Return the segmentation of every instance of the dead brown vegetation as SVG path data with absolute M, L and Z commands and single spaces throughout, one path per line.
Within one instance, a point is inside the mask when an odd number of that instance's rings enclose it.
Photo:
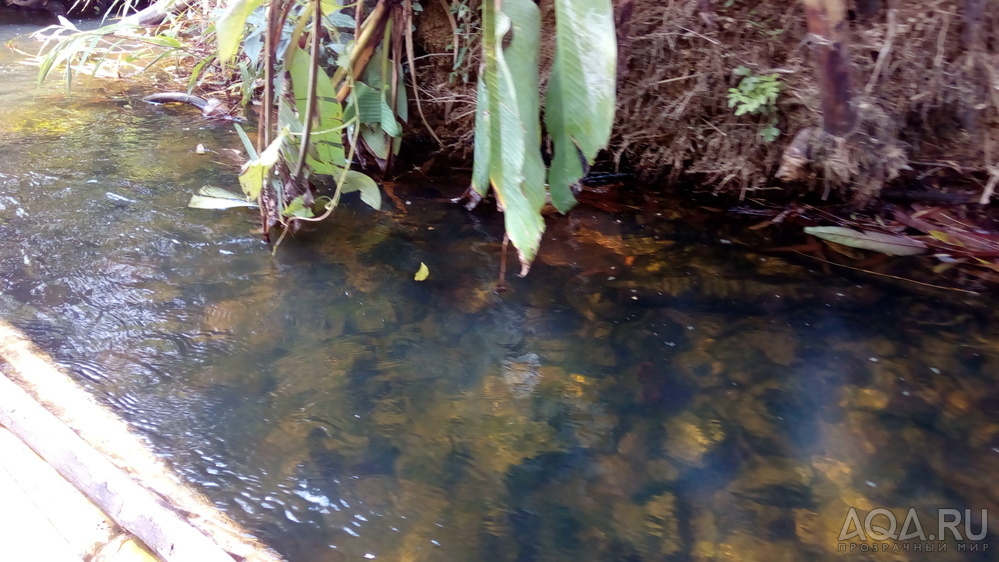
M 850 7 L 850 53 L 853 66 L 853 93 L 859 116 L 857 128 L 840 138 L 814 134 L 796 182 L 780 183 L 775 179 L 784 151 L 798 132 L 820 124 L 820 99 L 813 61 L 816 40 L 808 34 L 803 7 L 799 2 L 759 2 L 740 0 L 615 1 L 620 39 L 618 119 L 609 153 L 615 162 L 633 167 L 651 180 L 698 182 L 719 191 L 749 193 L 778 185 L 784 191 L 810 186 L 824 191 L 843 190 L 861 201 L 878 193 L 884 183 L 910 167 L 916 177 L 947 169 L 980 182 L 983 190 L 999 154 L 999 0 L 855 0 Z M 436 104 L 432 121 L 439 135 L 454 147 L 470 149 L 473 118 L 474 83 L 448 82 L 452 61 L 446 48 L 453 36 L 441 2 L 430 2 L 418 27 L 418 41 L 430 56 L 419 63 L 420 81 Z M 737 117 L 728 105 L 728 89 L 739 84 L 733 69 L 743 65 L 758 74 L 779 74 L 783 87 L 777 106 L 781 137 L 768 143 L 759 135 L 764 117 L 749 114 Z M 551 2 L 542 0 L 542 11 L 551 18 Z M 474 70 L 473 58 L 464 63 Z

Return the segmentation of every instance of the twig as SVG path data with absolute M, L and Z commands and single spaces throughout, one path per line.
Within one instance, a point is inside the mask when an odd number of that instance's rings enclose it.
M 295 185 L 301 181 L 310 144 L 314 118 L 316 117 L 317 93 L 317 84 L 319 68 L 320 33 L 322 26 L 321 0 L 314 0 L 315 12 L 313 18 L 313 24 L 308 82 L 307 90 L 306 111 L 304 118 L 304 124 L 299 153 L 292 175 Z
M 430 53 L 414 57 L 414 61 L 428 58 L 445 56 L 450 57 L 453 55 L 450 53 Z
M 716 126 L 706 119 L 702 119 L 703 122 L 720 134 L 725 137 L 729 136 L 728 135 Z
M 721 46 L 722 44 L 718 41 L 689 29 L 682 26 L 676 26 L 680 29 L 713 43 L 713 44 Z
M 698 73 L 692 74 L 686 76 L 678 77 L 671 78 L 658 81 L 656 84 L 659 85 L 688 79 L 703 76 L 706 74 L 704 73 Z
M 391 75 L 389 95 L 390 99 L 389 103 L 392 111 L 393 120 L 396 120 L 396 116 L 398 101 L 398 90 L 401 66 L 399 62 L 402 58 L 402 51 L 400 43 L 403 27 L 406 23 L 406 17 L 393 18 L 391 34 L 391 48 L 392 52 L 391 61 Z M 390 178 L 394 161 L 396 140 L 393 136 L 388 139 L 389 148 L 385 163 L 383 180 Z M 388 60 L 386 56 L 383 60 L 382 77 L 387 74 L 386 64 Z M 390 33 L 386 29 L 386 37 Z
M 878 79 L 892 48 L 892 44 L 896 29 L 896 9 L 891 7 L 888 11 L 887 20 L 888 27 L 884 43 L 881 48 L 872 74 L 865 89 L 865 94 L 870 95 Z
M 410 68 L 410 72 L 413 82 L 413 87 L 414 97 L 421 120 L 423 124 L 430 134 L 439 145 L 443 146 L 444 144 L 429 124 L 425 116 L 420 99 L 418 81 L 414 60 L 414 51 L 412 29 L 412 0 L 405 0 L 404 4 L 405 38 L 406 53 Z
M 455 18 L 450 9 L 450 5 L 444 0 L 439 0 L 440 5 L 442 6 L 452 28 L 453 36 L 452 48 L 453 62 L 452 70 L 457 70 L 458 64 L 458 54 L 459 32 L 458 26 Z
M 274 59 L 278 42 L 277 36 L 283 28 L 293 2 L 286 1 L 268 6 L 265 24 L 265 47 L 264 51 L 265 63 L 265 74 L 263 88 L 261 125 L 258 131 L 257 148 L 258 155 L 271 143 L 271 131 L 274 116 L 273 109 L 275 102 L 273 98 L 275 66 Z M 263 204 L 260 213 L 264 213 Z
M 834 262 L 800 252 L 796 250 L 791 250 L 796 254 L 828 264 L 860 272 L 911 283 L 932 288 L 960 292 L 977 296 L 980 296 L 980 293 L 965 289 L 936 285 L 902 277 L 881 273 Z
M 940 68 L 942 65 L 944 54 L 944 48 L 950 19 L 946 12 L 944 19 L 940 34 L 939 33 L 937 44 L 937 53 L 934 59 L 934 66 Z
M 942 81 L 941 76 L 943 72 L 942 65 L 945 52 L 945 42 L 949 26 L 950 16 L 945 12 L 941 29 L 937 42 L 937 52 L 934 59 L 934 67 L 936 70 L 936 76 L 937 86 L 939 86 Z
M 273 93 L 274 55 L 274 22 L 276 18 L 275 12 L 279 9 L 276 5 L 272 4 L 266 8 L 265 24 L 264 67 L 264 78 L 260 122 L 256 143 L 256 150 L 259 155 L 269 144 L 270 138 L 272 97 Z M 264 212 L 261 208 L 262 220 Z
M 990 177 L 985 187 L 978 204 L 984 205 L 988 204 L 997 185 L 999 185 L 999 166 L 993 166 L 989 168 Z
M 332 200 L 326 204 L 324 213 L 317 217 L 293 217 L 285 227 L 271 251 L 272 256 L 276 255 L 277 250 L 283 240 L 289 231 L 291 223 L 295 221 L 314 222 L 322 221 L 331 216 L 339 202 L 342 193 L 342 189 L 348 170 L 344 169 L 339 178 Z M 355 151 L 360 133 L 360 127 L 355 125 L 353 138 L 351 140 L 346 160 L 348 162 L 353 161 Z M 351 80 L 350 86 L 354 87 Z M 352 78 L 348 74 L 348 79 Z
M 949 168 L 958 172 L 976 172 L 980 171 L 980 168 L 976 167 L 961 166 L 954 162 L 916 161 L 908 161 L 909 166 L 915 165 L 922 166 L 933 166 L 941 168 Z
M 497 286 L 497 292 L 502 292 L 506 290 L 505 281 L 507 262 L 507 258 L 509 239 L 508 234 L 504 233 L 504 237 L 501 248 L 501 258 L 499 274 L 499 278 Z

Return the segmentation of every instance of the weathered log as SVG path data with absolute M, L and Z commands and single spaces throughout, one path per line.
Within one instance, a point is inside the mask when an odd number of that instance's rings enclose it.
M 169 103 L 182 103 L 192 105 L 203 111 L 208 107 L 208 101 L 197 96 L 181 92 L 162 92 L 145 96 L 141 100 L 150 103 L 160 104 Z
M 159 556 L 167 561 L 233 562 L 233 558 L 205 535 L 195 529 L 175 512 L 127 476 L 5 376 L 0 376 L 0 422 L 43 458 L 117 523 L 137 536 Z
M 142 98 L 144 102 L 160 104 L 169 103 L 181 103 L 191 105 L 200 109 L 204 117 L 228 118 L 229 114 L 228 108 L 219 100 L 215 98 L 206 99 L 193 95 L 181 92 L 163 92 L 149 95 Z
M 187 534 L 200 532 L 203 536 L 212 537 L 210 543 L 232 556 L 220 560 L 238 559 L 248 562 L 279 562 L 281 558 L 221 512 L 207 499 L 188 486 L 129 429 L 123 420 L 99 404 L 17 330 L 0 319 L 0 377 L 27 393 L 42 412 L 49 412 L 49 427 L 54 416 L 56 427 L 61 427 L 61 434 L 79 439 L 90 448 L 89 458 L 96 458 L 118 470 L 121 477 L 132 481 L 131 490 L 143 490 L 149 499 L 146 504 L 158 505 L 158 511 L 173 512 L 172 520 L 179 519 L 189 527 Z M 75 473 L 82 478 L 90 478 L 101 494 L 110 489 L 88 469 L 81 469 Z M 26 426 L 29 433 L 19 437 L 43 457 L 49 460 L 41 450 L 28 441 L 26 435 L 40 435 L 32 422 Z M 41 445 L 48 443 L 48 451 L 57 456 L 61 454 L 60 445 L 45 438 Z M 199 553 L 195 556 L 174 556 L 165 560 L 190 560 L 199 561 L 207 559 Z M 146 520 L 141 510 L 127 505 L 130 514 L 141 522 Z M 0 405 L 9 403 L 6 384 L 0 391 Z M 103 509 L 122 527 L 128 528 L 111 510 Z M 140 536 L 152 549 L 154 537 Z M 162 541 L 170 539 L 169 534 L 158 538 Z
M 123 18 L 120 22 L 134 25 L 147 26 L 153 26 L 162 24 L 168 16 L 186 9 L 189 4 L 189 0 L 158 0 L 144 9 Z

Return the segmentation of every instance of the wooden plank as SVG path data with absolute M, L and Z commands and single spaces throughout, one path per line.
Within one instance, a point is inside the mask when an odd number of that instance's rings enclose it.
M 55 470 L 8 430 L 0 425 L 0 469 L 4 469 L 13 484 L 18 486 L 59 533 L 77 557 L 86 558 L 93 555 L 101 545 L 105 544 L 117 534 L 117 527 L 107 516 Z
M 101 405 L 15 328 L 0 319 L 0 375 L 27 393 L 36 406 L 49 413 L 71 434 L 77 436 L 103 459 L 109 462 L 161 506 L 174 514 L 189 526 L 210 537 L 213 542 L 234 558 L 248 562 L 280 562 L 282 558 L 219 510 L 207 499 L 187 484 L 159 458 L 154 455 L 147 442 L 130 430 L 122 419 Z M 113 519 L 117 514 L 95 501 Z M 37 451 L 37 447 L 24 437 L 19 436 Z M 187 560 L 206 560 L 203 555 Z M 6 394 L 0 390 L 0 402 Z M 75 485 L 79 484 L 67 477 Z
M 20 487 L 16 480 L 0 465 L 0 560 L 13 561 L 79 562 L 83 559 L 78 556 L 60 533 Z
M 116 467 L 5 376 L 0 376 L 0 422 L 37 453 L 116 522 L 139 538 L 162 559 L 168 562 L 233 562 L 233 558 L 207 537 Z

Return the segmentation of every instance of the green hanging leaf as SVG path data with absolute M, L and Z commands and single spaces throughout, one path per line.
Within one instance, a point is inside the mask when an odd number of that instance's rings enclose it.
M 365 174 L 352 170 L 344 170 L 346 176 L 342 188 L 341 193 L 348 193 L 356 191 L 360 192 L 361 200 L 373 208 L 379 210 L 382 202 L 380 189 L 375 181 Z
M 257 158 L 248 162 L 239 177 L 239 181 L 243 191 L 250 200 L 258 200 L 262 191 L 264 183 L 269 177 L 271 170 L 278 160 L 285 138 L 283 131 Z
M 254 145 L 240 125 L 237 122 L 234 126 L 241 141 L 250 159 L 255 159 L 258 157 Z
M 540 210 L 544 203 L 544 185 L 537 177 L 533 152 L 540 150 L 539 138 L 534 135 L 538 114 L 524 115 L 522 111 L 532 111 L 532 103 L 523 96 L 537 96 L 537 86 L 518 86 L 511 68 L 517 69 L 517 79 L 537 75 L 536 54 L 540 24 L 536 6 L 526 6 L 527 0 L 513 0 L 514 7 L 510 11 L 517 18 L 515 23 L 491 1 L 483 3 L 483 63 L 480 77 L 476 132 L 476 164 L 473 171 L 473 187 L 481 193 L 486 189 L 483 184 L 487 179 L 504 211 L 504 220 L 507 234 L 517 250 L 521 265 L 521 276 L 526 274 L 537 252 L 545 225 Z M 505 36 L 512 26 L 518 27 L 506 50 L 502 47 Z M 507 53 L 513 54 L 513 62 L 508 62 Z
M 479 79 L 477 83 L 477 98 L 473 149 L 474 153 L 473 168 L 471 182 L 471 186 L 482 198 L 487 195 L 490 185 L 489 171 L 490 167 L 492 116 L 487 110 L 490 97 L 485 78 L 487 71 L 484 60 L 479 69 Z
M 397 84 L 396 107 L 395 109 L 400 121 L 405 123 L 409 120 L 408 109 L 408 105 L 407 90 L 405 80 L 400 79 Z M 404 75 L 401 64 L 397 65 L 398 70 L 398 74 L 401 78 Z
M 238 50 L 245 28 L 247 19 L 252 12 L 262 5 L 263 0 L 231 0 L 216 21 L 216 31 L 218 46 L 218 56 L 220 63 L 226 64 L 233 58 Z
M 376 123 L 380 123 L 382 119 L 382 99 L 379 90 L 371 87 L 364 83 L 360 82 L 355 82 L 355 87 L 352 95 L 355 97 L 352 103 L 348 103 L 344 113 L 344 119 L 349 120 L 353 118 L 356 110 L 360 122 L 365 124 Z
M 389 139 L 382 130 L 380 126 L 364 125 L 360 125 L 360 130 L 361 136 L 367 146 L 376 157 L 385 161 L 388 157 L 390 146 Z
M 575 204 L 571 189 L 584 175 L 584 163 L 592 164 L 598 151 L 605 147 L 609 141 L 615 112 L 616 68 L 616 37 L 611 0 L 555 0 L 556 24 L 556 50 L 546 100 L 546 127 L 553 140 L 553 157 L 548 180 L 553 203 L 559 211 L 565 212 Z
M 523 189 L 531 207 L 539 212 L 545 202 L 545 166 L 541 153 L 540 97 L 539 88 L 540 13 L 533 0 L 504 0 L 503 9 L 511 21 L 513 39 L 503 52 L 512 76 L 516 99 L 523 128 L 524 146 Z
M 294 199 L 287 205 L 282 213 L 283 215 L 288 217 L 311 218 L 315 216 L 311 207 L 305 205 L 304 196 L 300 195 Z
M 400 137 L 402 134 L 402 129 L 397 120 L 395 113 L 389 104 L 388 95 L 388 91 L 385 89 L 380 97 L 380 122 L 382 130 L 388 135 L 392 137 Z
M 321 74 L 317 81 L 316 94 L 316 114 L 310 139 L 312 147 L 308 155 L 306 162 L 310 169 L 316 174 L 337 175 L 347 166 L 342 139 L 343 124 L 343 109 L 337 98 L 332 83 Z M 299 122 L 303 126 L 307 108 L 308 78 L 311 66 L 310 54 L 300 48 L 296 47 L 297 52 L 289 69 Z
M 351 29 L 355 28 L 356 24 L 354 18 L 342 12 L 337 12 L 329 15 L 327 18 L 330 24 L 336 27 Z
M 354 18 L 342 12 L 343 7 L 341 3 L 335 0 L 321 0 L 321 10 L 325 20 L 332 26 L 346 28 L 355 28 L 355 23 Z
M 873 251 L 889 255 L 902 256 L 915 255 L 925 253 L 928 248 L 926 244 L 920 240 L 905 236 L 894 235 L 864 231 L 859 231 L 848 228 L 831 226 L 827 227 L 805 227 L 804 232 L 822 239 L 850 247 Z

